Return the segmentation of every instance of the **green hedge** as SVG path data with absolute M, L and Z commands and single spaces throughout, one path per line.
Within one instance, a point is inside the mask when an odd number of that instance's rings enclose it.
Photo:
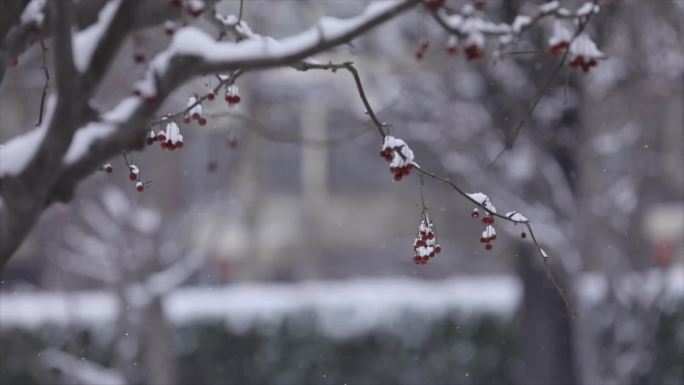
M 210 321 L 177 327 L 174 341 L 178 358 L 179 384 L 479 384 L 511 384 L 521 368 L 516 353 L 514 320 L 498 318 L 492 315 L 466 315 L 453 311 L 438 319 L 429 320 L 417 313 L 407 312 L 395 322 L 359 335 L 342 338 L 327 337 L 319 328 L 313 311 L 288 316 L 277 325 L 256 325 L 238 334 L 221 322 Z M 67 331 L 59 327 L 43 327 L 38 334 L 19 329 L 3 330 L 0 336 L 1 384 L 38 384 L 31 372 L 35 367 L 38 352 L 46 346 L 58 347 L 105 365 L 112 362 L 111 341 L 102 330 L 79 330 L 75 339 L 61 340 Z M 684 312 L 682 305 L 673 314 L 661 313 L 658 331 L 659 339 L 651 369 L 641 377 L 634 379 L 634 383 L 662 384 L 683 368 L 684 348 L 673 336 L 682 332 Z

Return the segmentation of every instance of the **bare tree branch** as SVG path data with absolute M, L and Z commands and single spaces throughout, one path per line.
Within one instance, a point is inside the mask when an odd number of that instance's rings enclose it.
M 47 48 L 43 39 L 40 40 L 41 50 L 41 63 L 45 78 L 45 81 L 40 100 L 39 115 L 38 121 L 36 127 L 40 126 L 43 121 L 43 117 L 45 106 L 45 102 L 49 85 L 50 79 L 50 75 L 48 67 L 47 62 L 46 56 Z
M 0 231 L 3 241 L 0 247 L 0 272 L 39 216 L 45 206 L 56 200 L 67 201 L 71 199 L 76 184 L 108 159 L 123 151 L 139 148 L 143 143 L 139 139 L 144 133 L 139 129 L 146 126 L 156 110 L 171 93 L 191 78 L 205 73 L 263 69 L 287 66 L 346 42 L 391 19 L 402 12 L 420 4 L 421 0 L 404 0 L 398 2 L 375 7 L 372 13 L 348 23 L 345 28 L 333 30 L 328 36 L 320 35 L 321 29 L 314 28 L 305 32 L 301 36 L 311 36 L 311 31 L 318 31 L 319 35 L 317 41 L 305 40 L 307 44 L 292 44 L 275 55 L 267 49 L 249 57 L 228 55 L 220 60 L 205 58 L 195 53 L 172 52 L 162 53 L 157 57 L 171 54 L 163 71 L 156 69 L 151 73 L 155 93 L 153 98 L 126 98 L 118 106 L 127 112 L 113 121 L 99 123 L 113 127 L 112 133 L 94 140 L 87 145 L 88 150 L 63 165 L 63 158 L 78 128 L 88 122 L 88 103 L 89 93 L 84 92 L 77 72 L 74 68 L 72 55 L 62 55 L 56 58 L 57 74 L 58 102 L 48 131 L 35 156 L 19 175 L 6 175 L 0 180 L 4 202 L 0 209 Z M 65 18 L 60 18 L 59 44 L 55 45 L 55 52 L 71 52 L 71 39 L 67 42 L 62 40 L 72 25 L 69 11 L 71 3 L 60 1 L 52 3 Z M 215 43 L 218 48 L 235 47 L 234 43 Z M 68 98 L 63 98 L 68 89 L 72 91 Z M 112 32 L 115 42 L 119 33 Z M 82 130 L 92 128 L 87 124 Z M 68 82 L 67 74 L 73 75 Z

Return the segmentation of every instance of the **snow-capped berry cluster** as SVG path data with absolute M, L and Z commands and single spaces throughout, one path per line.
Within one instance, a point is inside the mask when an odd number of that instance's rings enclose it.
M 466 195 L 477 203 L 484 209 L 484 213 L 481 215 L 479 208 L 475 207 L 471 213 L 471 217 L 478 220 L 481 216 L 481 222 L 486 226 L 480 237 L 480 242 L 483 243 L 486 250 L 491 250 L 493 247 L 492 243 L 496 238 L 496 232 L 493 226 L 495 219 L 493 214 L 496 213 L 496 209 L 487 195 L 479 192 Z
M 228 106 L 233 106 L 240 103 L 241 99 L 239 95 L 238 96 L 239 90 L 239 89 L 237 85 L 234 84 L 229 86 L 226 89 L 225 97 L 225 101 L 230 105 Z
M 564 52 L 569 48 L 573 35 L 568 22 L 560 20 L 556 20 L 553 25 L 551 35 L 548 40 L 549 50 L 549 55 L 556 56 Z
M 597 47 L 595 43 L 586 33 L 582 33 L 573 41 L 569 48 L 569 52 L 571 56 L 570 63 L 570 68 L 581 68 L 584 73 L 588 73 L 591 68 L 598 65 L 598 60 L 604 58 L 605 56 Z
M 184 115 L 183 119 L 184 123 L 189 124 L 193 119 L 197 121 L 200 126 L 206 125 L 207 121 L 206 117 L 203 114 L 202 105 L 197 95 L 193 94 L 189 99 L 187 105 L 188 109 Z
M 417 166 L 413 161 L 414 157 L 413 151 L 409 147 L 403 140 L 387 135 L 385 138 L 380 154 L 390 165 L 389 169 L 392 174 L 395 181 L 400 181 L 403 177 L 407 176 L 414 167 Z
M 174 21 L 170 20 L 166 20 L 164 23 L 164 30 L 166 35 L 169 36 L 173 36 L 178 28 L 178 26 Z
M 128 165 L 129 169 L 129 180 L 133 182 L 135 182 L 136 190 L 139 192 L 143 192 L 145 188 L 145 184 L 141 179 L 140 171 L 138 167 L 132 163 Z
M 100 171 L 103 171 L 107 173 L 108 174 L 112 174 L 113 172 L 113 166 L 109 163 L 107 163 L 100 166 Z
M 172 151 L 178 148 L 182 148 L 184 144 L 183 140 L 183 136 L 184 135 L 180 134 L 178 125 L 172 121 L 166 125 L 166 130 L 160 130 L 157 134 L 156 139 L 160 144 L 161 149 L 167 149 Z
M 523 215 L 517 211 L 508 212 L 505 216 L 511 220 L 517 225 L 519 223 L 529 223 L 529 220 Z M 526 239 L 527 237 L 527 233 L 523 230 L 520 235 L 522 239 Z
M 483 57 L 484 55 L 485 37 L 483 33 L 477 30 L 474 30 L 467 34 L 464 43 L 464 51 L 468 60 L 474 60 Z
M 434 224 L 429 219 L 427 212 L 423 212 L 423 217 L 418 228 L 418 233 L 414 241 L 413 248 L 415 253 L 413 260 L 415 264 L 426 264 L 429 260 L 442 251 L 442 249 L 437 240 Z
M 458 51 L 459 40 L 457 35 L 453 34 L 448 36 L 446 47 L 446 52 L 451 55 L 456 54 Z

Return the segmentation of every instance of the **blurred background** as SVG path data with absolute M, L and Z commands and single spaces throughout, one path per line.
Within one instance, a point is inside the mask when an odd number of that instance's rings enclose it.
M 512 150 L 491 164 L 559 61 L 544 51 L 551 23 L 542 22 L 498 61 L 491 56 L 495 43 L 490 41 L 484 59 L 472 61 L 445 52 L 447 36 L 423 11 L 411 11 L 342 47 L 316 58 L 323 62 L 355 61 L 371 103 L 381 119 L 392 125 L 391 134 L 409 142 L 420 165 L 452 179 L 466 191 L 487 193 L 500 212 L 518 210 L 533 221 L 536 237 L 549 253 L 552 270 L 579 316 L 570 318 L 529 241 L 520 239 L 521 229 L 507 223 L 498 224 L 499 236 L 490 252 L 478 242 L 483 225 L 469 217 L 472 206 L 452 190 L 427 180 L 423 191 L 443 252 L 424 266 L 414 265 L 412 247 L 421 217 L 420 182 L 415 174 L 396 184 L 379 154 L 381 143 L 364 110 L 351 77 L 345 72 L 298 72 L 289 68 L 244 74 L 238 81 L 242 103 L 231 110 L 220 98 L 204 107 L 210 122 L 205 126 L 181 125 L 185 148 L 172 152 L 153 147 L 128 156 L 150 183 L 143 193 L 136 192 L 123 159 L 112 159 L 113 173 L 95 172 L 79 189 L 72 203 L 51 206 L 7 267 L 0 283 L 0 383 L 171 384 L 197 383 L 216 384 L 513 384 L 684 384 L 684 1 L 605 1 L 586 29 L 608 57 L 588 74 L 563 68 L 523 129 Z M 0 143 L 35 125 L 44 81 L 39 46 L 21 56 L 0 89 Z M 313 24 L 323 15 L 355 16 L 368 4 L 364 1 L 281 1 L 246 1 L 243 16 L 255 32 L 285 37 Z M 133 61 L 134 52 L 142 50 L 150 57 L 169 44 L 161 26 L 138 32 L 121 52 L 94 104 L 104 111 L 128 94 L 145 69 Z M 485 12 L 493 20 L 511 22 L 518 13 L 531 12 L 539 1 L 486 1 Z M 189 83 L 166 102 L 160 114 L 182 110 L 192 92 L 203 93 L 218 81 L 208 76 Z M 422 37 L 431 42 L 425 58 L 419 61 L 413 55 Z M 222 1 L 218 7 L 226 13 L 237 13 L 238 1 Z M 572 10 L 582 3 L 568 0 L 561 3 Z M 465 0 L 447 0 L 448 5 L 460 8 Z

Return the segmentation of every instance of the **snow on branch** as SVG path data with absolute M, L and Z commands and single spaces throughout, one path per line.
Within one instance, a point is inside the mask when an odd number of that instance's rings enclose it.
M 77 33 L 73 37 L 73 42 L 72 46 L 75 66 L 81 72 L 85 72 L 89 66 L 92 57 L 95 50 L 114 17 L 121 4 L 121 0 L 113 0 L 105 4 L 99 14 L 97 21 L 85 29 Z
M 167 72 L 169 65 L 175 57 L 192 57 L 200 60 L 196 73 L 226 71 L 242 68 L 256 69 L 287 65 L 345 42 L 361 34 L 401 12 L 419 3 L 419 0 L 373 2 L 360 15 L 345 19 L 322 17 L 317 24 L 304 32 L 280 40 L 256 35 L 236 43 L 216 41 L 213 37 L 195 27 L 187 27 L 177 30 L 168 49 L 152 60 L 150 76 L 158 76 Z
M 66 377 L 77 383 L 88 384 L 111 385 L 122 385 L 127 383 L 121 373 L 104 367 L 91 361 L 80 359 L 62 351 L 56 349 L 48 348 L 39 353 L 40 360 L 42 364 L 51 369 L 57 369 Z
M 31 0 L 26 6 L 20 18 L 20 22 L 23 24 L 32 24 L 38 27 L 42 26 L 45 19 L 44 9 L 46 4 L 46 0 Z

